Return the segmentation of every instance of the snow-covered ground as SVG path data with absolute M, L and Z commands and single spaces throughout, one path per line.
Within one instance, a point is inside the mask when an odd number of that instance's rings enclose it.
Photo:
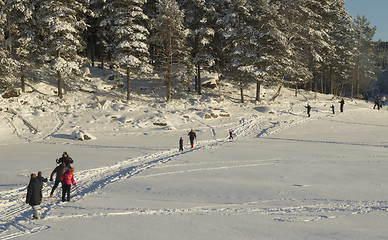
M 248 103 L 238 104 L 238 92 L 224 86 L 225 100 L 218 103 L 217 94 L 208 90 L 201 96 L 190 94 L 166 104 L 154 84 L 134 83 L 133 100 L 128 104 L 119 99 L 126 99 L 124 94 L 113 95 L 100 76 L 81 88 L 97 91 L 97 95 L 81 91 L 68 92 L 64 100 L 58 100 L 46 85 L 34 86 L 37 91 L 12 100 L 0 98 L 0 150 L 1 154 L 0 183 L 0 240 L 13 239 L 256 239 L 387 239 L 388 160 L 388 109 L 373 110 L 373 105 L 364 101 L 345 99 L 345 113 L 339 113 L 339 100 L 328 96 L 301 91 L 296 98 L 293 91 L 285 89 L 275 102 L 268 102 L 274 90 L 264 89 L 263 102 L 257 105 L 251 102 L 255 88 L 246 92 Z M 44 199 L 40 207 L 41 219 L 31 221 L 32 209 L 25 202 L 26 189 L 30 173 L 41 171 L 47 178 L 56 165 L 55 161 L 66 150 L 74 160 L 76 187 L 72 189 L 72 200 L 68 203 L 60 202 L 60 186 L 54 198 L 48 198 L 53 182 L 44 186 Z M 187 133 L 193 128 L 198 135 L 194 149 L 189 148 Z M 178 139 L 184 136 L 185 148 L 184 152 L 178 152 Z M 313 108 L 311 117 L 307 118 L 305 107 L 308 101 Z M 74 136 L 89 135 L 91 140 L 79 141 Z M 228 140 L 229 128 L 235 133 L 234 140 Z M 331 114 L 331 104 L 336 106 L 336 114 Z M 217 117 L 205 118 L 206 113 Z

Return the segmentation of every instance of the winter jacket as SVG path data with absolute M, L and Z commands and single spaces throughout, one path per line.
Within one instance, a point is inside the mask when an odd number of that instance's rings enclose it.
M 26 203 L 32 206 L 38 205 L 41 203 L 42 199 L 42 194 L 40 186 L 40 182 L 37 177 L 35 177 L 31 179 L 29 184 L 27 188 L 27 190 Z
M 188 133 L 190 141 L 194 141 L 192 140 L 196 139 L 196 133 L 193 131 L 191 131 Z
M 74 184 L 72 185 L 76 185 L 74 178 L 74 176 L 71 170 L 67 170 L 62 176 L 61 182 L 64 184 L 69 185 Z
M 47 178 L 45 178 L 43 177 L 41 172 L 39 170 L 37 178 L 40 185 L 40 189 L 42 190 L 43 188 L 43 182 L 47 182 L 48 181 Z
M 55 161 L 59 164 L 61 164 L 63 161 L 66 165 L 68 169 L 69 168 L 71 167 L 70 163 L 71 164 L 74 162 L 71 157 L 62 157 L 58 159 Z
M 54 174 L 56 174 L 56 177 L 55 182 L 61 182 L 61 178 L 64 173 L 65 173 L 68 168 L 65 165 L 61 164 L 60 166 L 56 167 L 53 171 L 50 176 L 50 181 L 54 180 L 53 179 Z

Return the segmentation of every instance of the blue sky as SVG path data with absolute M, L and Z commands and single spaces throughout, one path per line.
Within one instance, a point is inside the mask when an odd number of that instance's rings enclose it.
M 371 28 L 372 27 L 376 26 L 377 30 L 375 35 L 374 40 L 378 40 L 380 39 L 383 41 L 388 41 L 388 0 L 345 0 L 345 8 L 351 16 L 363 15 L 367 18 L 370 23 Z

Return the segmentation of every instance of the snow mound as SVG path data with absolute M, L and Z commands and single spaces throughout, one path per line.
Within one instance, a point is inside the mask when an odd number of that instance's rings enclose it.
M 96 137 L 92 136 L 92 135 L 81 130 L 77 130 L 72 132 L 71 137 L 77 140 L 82 140 L 80 141 L 89 140 L 96 140 Z

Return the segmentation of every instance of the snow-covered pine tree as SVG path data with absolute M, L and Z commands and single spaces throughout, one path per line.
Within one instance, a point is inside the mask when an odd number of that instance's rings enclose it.
M 268 85 L 279 85 L 280 88 L 283 83 L 284 75 L 281 74 L 282 62 L 286 54 L 285 36 L 280 27 L 283 20 L 281 15 L 279 13 L 280 6 L 276 3 L 272 2 L 269 0 L 256 0 L 250 1 L 251 7 L 251 24 L 254 31 L 250 41 L 254 44 L 254 51 L 256 56 L 253 63 L 253 69 L 252 74 L 256 82 L 256 101 L 260 101 L 260 90 L 261 84 L 265 82 Z
M 132 73 L 140 76 L 143 74 L 148 74 L 152 72 L 152 67 L 150 64 L 148 44 L 148 37 L 149 33 L 146 27 L 148 18 L 144 13 L 142 8 L 146 0 L 116 0 L 110 1 L 109 6 L 113 10 L 111 16 L 113 20 L 110 31 L 113 37 L 113 59 L 122 67 L 126 68 L 127 84 L 127 101 L 130 100 L 130 77 Z
M 164 80 L 166 87 L 166 101 L 169 102 L 172 98 L 172 84 L 173 78 L 186 73 L 189 65 L 189 61 L 188 57 L 189 53 L 189 49 L 186 44 L 188 32 L 184 27 L 184 13 L 180 10 L 176 0 L 166 0 L 160 2 L 158 5 L 158 14 L 155 23 L 155 34 L 151 40 L 156 45 L 155 64 L 156 68 L 164 72 Z
M 34 65 L 34 59 L 36 59 L 36 54 L 34 57 L 34 54 L 38 48 L 35 39 L 36 39 L 34 30 L 35 28 L 33 19 L 34 5 L 32 0 L 14 0 L 12 1 L 6 1 L 4 8 L 5 7 L 7 14 L 7 26 L 6 26 L 9 45 L 9 58 L 7 62 L 12 64 L 16 68 L 9 74 L 16 77 L 20 77 L 22 91 L 25 92 L 25 84 L 26 74 Z
M 294 0 L 290 1 L 274 0 L 280 5 L 280 13 L 284 18 L 281 26 L 281 30 L 284 34 L 285 37 L 286 55 L 283 60 L 283 69 L 284 75 L 289 82 L 295 85 L 296 93 L 300 84 L 304 84 L 313 78 L 313 74 L 309 68 L 310 58 L 306 49 L 310 49 L 309 44 L 310 44 L 306 35 L 306 31 L 305 22 L 307 18 L 305 8 L 305 0 Z
M 56 75 L 58 88 L 58 96 L 63 99 L 63 77 L 80 72 L 80 67 L 86 59 L 78 53 L 85 48 L 85 44 L 82 38 L 82 34 L 87 27 L 84 19 L 81 14 L 86 11 L 84 4 L 78 0 L 74 1 L 62 0 L 48 0 L 46 1 L 39 1 L 36 18 L 38 24 L 41 30 L 39 38 L 42 40 L 41 45 L 42 52 L 41 53 L 45 61 L 50 63 L 51 68 Z
M 352 82 L 352 86 L 351 93 L 353 98 L 354 92 L 357 97 L 359 94 L 360 88 L 365 87 L 369 87 L 371 81 L 377 81 L 377 76 L 375 75 L 374 68 L 376 67 L 376 63 L 374 57 L 373 51 L 375 47 L 375 43 L 373 42 L 373 38 L 375 34 L 376 27 L 371 27 L 369 22 L 365 16 L 358 16 L 354 20 L 353 28 L 354 30 L 355 52 L 355 62 L 354 77 L 355 81 Z
M 212 48 L 211 42 L 215 32 L 213 28 L 215 26 L 210 23 L 212 14 L 209 2 L 205 0 L 180 0 L 178 1 L 180 8 L 184 11 L 185 19 L 185 28 L 189 29 L 190 33 L 188 36 L 188 44 L 191 49 L 191 60 L 194 65 L 196 69 L 195 80 L 195 89 L 200 96 L 201 94 L 201 69 L 203 68 L 207 70 L 213 66 L 214 66 L 214 57 L 212 53 Z
M 332 49 L 325 57 L 324 63 L 325 61 L 326 70 L 329 81 L 329 93 L 336 95 L 342 95 L 343 89 L 345 84 L 349 84 L 351 79 L 351 73 L 354 67 L 353 54 L 354 45 L 353 36 L 351 25 L 352 21 L 348 13 L 345 9 L 345 4 L 344 0 L 332 0 L 330 10 L 328 14 L 329 16 L 329 23 L 331 27 L 329 29 L 330 41 L 329 43 Z
M 13 7 L 11 3 L 0 0 L 0 27 L 1 25 L 0 34 L 0 40 L 1 44 L 0 49 L 0 77 L 1 75 L 0 86 L 2 88 L 7 88 L 13 86 L 13 80 L 15 79 L 14 75 L 18 69 L 18 62 L 13 59 L 13 37 L 12 35 L 15 31 L 15 26 L 12 21 L 13 15 L 12 7 Z

